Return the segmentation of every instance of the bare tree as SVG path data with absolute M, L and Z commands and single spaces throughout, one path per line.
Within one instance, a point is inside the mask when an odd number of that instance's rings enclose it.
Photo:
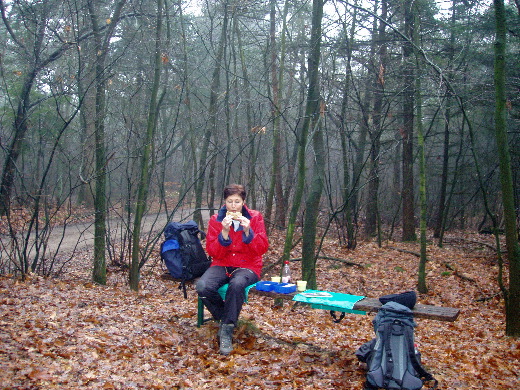
M 209 118 L 206 130 L 202 141 L 201 150 L 199 161 L 199 171 L 197 180 L 195 186 L 195 208 L 194 219 L 202 229 L 204 225 L 201 211 L 203 196 L 206 180 L 205 181 L 206 169 L 209 162 L 208 159 L 211 140 L 216 130 L 217 122 L 218 97 L 220 85 L 220 74 L 224 56 L 224 52 L 227 42 L 227 35 L 229 20 L 229 7 L 228 0 L 224 0 L 223 9 L 224 14 L 222 22 L 222 27 L 211 81 L 211 86 L 209 104 Z
M 506 332 L 509 336 L 520 337 L 520 294 L 520 246 L 518 240 L 518 232 L 516 224 L 516 214 L 514 200 L 514 193 L 511 168 L 511 163 L 507 133 L 506 114 L 505 72 L 506 68 L 505 58 L 506 48 L 506 21 L 504 0 L 494 0 L 496 28 L 494 74 L 495 90 L 495 123 L 496 137 L 500 168 L 500 174 L 505 223 L 506 245 L 509 262 L 509 289 L 506 293 Z
M 106 88 L 107 75 L 106 62 L 109 50 L 111 38 L 120 19 L 122 10 L 127 0 L 119 0 L 109 18 L 102 19 L 98 13 L 101 8 L 96 0 L 87 0 L 88 8 L 95 43 L 94 47 L 95 59 L 95 82 L 96 98 L 94 122 L 95 128 L 95 229 L 93 281 L 100 284 L 106 284 L 106 226 L 107 212 L 106 189 L 107 163 L 105 142 Z M 105 20 L 108 25 L 106 29 L 102 28 L 100 24 L 100 20 Z
M 161 79 L 162 50 L 161 40 L 162 28 L 163 0 L 157 0 L 156 34 L 155 41 L 154 74 L 152 90 L 148 110 L 148 118 L 141 158 L 141 167 L 135 211 L 132 241 L 132 258 L 129 277 L 130 288 L 135 291 L 138 291 L 139 285 L 139 276 L 140 268 L 144 265 L 145 261 L 141 255 L 141 225 L 143 216 L 145 212 L 150 182 L 150 177 L 154 167 L 153 163 L 154 159 L 151 158 L 157 124 L 157 117 L 160 101 L 159 94 L 159 90 Z
M 381 21 L 387 19 L 387 0 L 381 0 L 381 15 L 380 20 L 374 18 L 373 36 L 371 46 L 374 53 L 376 52 L 375 48 L 376 40 L 379 44 L 378 55 L 378 60 L 373 69 L 373 80 L 374 98 L 372 120 L 369 133 L 371 141 L 370 148 L 369 178 L 368 189 L 367 213 L 365 232 L 369 235 L 377 234 L 379 245 L 381 245 L 381 233 L 379 209 L 379 199 L 378 195 L 380 183 L 379 173 L 381 140 L 384 126 L 383 119 L 384 119 L 383 106 L 384 100 L 386 69 L 388 65 L 386 37 L 386 24 Z M 373 7 L 377 7 L 377 1 Z
M 413 5 L 411 0 L 405 0 L 402 7 L 404 11 L 404 26 L 406 39 L 403 43 L 403 114 L 402 135 L 403 145 L 402 168 L 402 237 L 403 241 L 412 241 L 416 239 L 415 228 L 415 210 L 414 187 L 413 161 L 414 121 L 414 95 L 415 79 L 414 66 L 415 68 L 412 40 L 413 31 L 414 27 L 413 22 Z
M 317 220 L 319 213 L 319 206 L 324 185 L 325 153 L 323 141 L 323 135 L 319 119 L 324 115 L 324 109 L 320 114 L 319 68 L 321 53 L 321 26 L 323 14 L 323 0 L 313 0 L 310 48 L 308 61 L 309 81 L 305 113 L 302 126 L 301 153 L 305 153 L 305 138 L 309 132 L 313 131 L 314 161 L 313 166 L 314 174 L 306 204 L 302 249 L 302 277 L 309 282 L 309 288 L 316 288 L 316 279 L 315 266 L 316 262 L 315 245 Z M 304 158 L 298 169 L 305 175 Z M 298 192 L 304 188 L 297 188 Z
M 420 293 L 427 293 L 428 290 L 426 282 L 427 246 L 427 239 L 426 234 L 427 226 L 426 179 L 425 139 L 423 128 L 423 109 L 421 75 L 422 77 L 422 58 L 419 54 L 416 49 L 419 45 L 420 16 L 417 4 L 414 4 L 412 11 L 414 20 L 413 40 L 414 44 L 414 53 L 416 61 L 416 75 L 415 80 L 417 123 L 418 146 L 419 152 L 419 194 L 420 216 L 420 257 L 418 269 L 418 279 L 417 288 Z

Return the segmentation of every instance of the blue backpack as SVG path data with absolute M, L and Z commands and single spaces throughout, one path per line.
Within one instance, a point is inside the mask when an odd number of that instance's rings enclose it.
M 376 338 L 362 345 L 356 352 L 358 359 L 367 364 L 367 369 L 365 389 L 386 389 L 417 390 L 421 389 L 425 381 L 434 381 L 432 389 L 436 389 L 438 384 L 434 377 L 425 370 L 420 361 L 420 354 L 414 346 L 414 329 L 416 325 L 413 319 L 413 312 L 407 307 L 396 302 L 388 302 L 381 307 L 373 321 Z
M 196 222 L 191 220 L 185 223 L 173 222 L 168 223 L 164 231 L 165 240 L 161 245 L 161 257 L 172 277 L 181 281 L 178 289 L 183 289 L 185 299 L 187 297 L 185 282 L 190 281 L 203 275 L 205 271 L 210 267 L 211 260 L 206 254 L 200 241 L 206 237 L 205 233 L 199 229 Z

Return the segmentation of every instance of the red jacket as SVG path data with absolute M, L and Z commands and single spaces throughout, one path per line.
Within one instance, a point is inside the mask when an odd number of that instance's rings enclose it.
M 228 240 L 225 241 L 221 233 L 222 229 L 222 221 L 226 215 L 226 207 L 223 206 L 218 213 L 212 216 L 209 222 L 208 230 L 206 238 L 206 250 L 208 255 L 212 257 L 212 266 L 222 266 L 244 268 L 252 270 L 260 278 L 262 267 L 262 256 L 268 249 L 268 242 L 263 217 L 261 213 L 243 206 L 242 214 L 250 220 L 250 234 L 246 237 L 241 226 L 235 231 L 233 226 L 231 227 Z

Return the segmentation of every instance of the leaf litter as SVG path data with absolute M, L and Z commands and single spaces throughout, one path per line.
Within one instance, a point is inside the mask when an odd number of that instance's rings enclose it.
M 227 357 L 219 355 L 216 337 L 217 325 L 211 321 L 197 329 L 196 322 L 197 295 L 191 285 L 186 301 L 177 283 L 160 279 L 165 270 L 156 256 L 142 271 L 141 288 L 137 294 L 128 288 L 126 271 L 111 267 L 106 287 L 90 283 L 91 253 L 85 253 L 67 265 L 66 272 L 56 279 L 32 275 L 24 282 L 8 276 L 0 276 L 0 389 L 9 389 L 361 389 L 365 378 L 365 367 L 353 354 L 359 346 L 374 337 L 372 325 L 373 314 L 363 315 L 349 314 L 337 325 L 327 312 L 285 302 L 282 307 L 275 306 L 272 299 L 255 295 L 245 304 L 235 334 L 235 351 Z M 461 308 L 461 313 L 455 323 L 417 319 L 416 337 L 425 367 L 438 379 L 440 389 L 513 389 L 520 383 L 520 340 L 505 336 L 504 303 L 496 280 L 498 273 L 496 254 L 489 248 L 493 243 L 492 237 L 457 233 L 443 248 L 428 246 L 427 282 L 430 292 L 418 296 L 419 303 Z M 356 250 L 351 251 L 329 240 L 317 264 L 319 289 L 374 297 L 414 289 L 417 282 L 418 244 L 386 241 L 381 248 L 371 242 L 360 242 Z M 283 237 L 273 234 L 269 251 L 265 257 L 265 266 L 276 262 L 282 253 Z M 291 263 L 294 279 L 300 276 L 300 263 Z M 334 258 L 351 261 L 359 266 L 337 262 Z M 292 257 L 299 257 L 299 249 L 295 248 Z M 278 265 L 271 272 L 279 272 Z

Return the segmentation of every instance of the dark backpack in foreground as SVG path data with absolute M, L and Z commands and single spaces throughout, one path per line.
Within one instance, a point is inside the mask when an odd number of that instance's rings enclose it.
M 182 284 L 178 287 L 183 289 L 185 298 L 187 298 L 185 283 L 203 275 L 205 271 L 209 268 L 211 261 L 206 254 L 200 240 L 205 238 L 205 233 L 199 229 L 196 222 L 191 220 L 185 223 L 172 222 L 168 223 L 164 231 L 165 240 L 161 245 L 161 256 L 170 274 L 173 278 L 180 279 Z
M 414 346 L 414 333 L 415 324 L 412 311 L 407 307 L 395 302 L 388 302 L 380 308 L 373 322 L 376 338 L 362 345 L 356 352 L 358 359 L 367 364 L 367 369 L 365 389 L 396 389 L 417 390 L 421 389 L 425 381 L 434 381 L 433 389 L 437 388 L 438 381 L 425 370 L 420 361 L 420 354 Z

